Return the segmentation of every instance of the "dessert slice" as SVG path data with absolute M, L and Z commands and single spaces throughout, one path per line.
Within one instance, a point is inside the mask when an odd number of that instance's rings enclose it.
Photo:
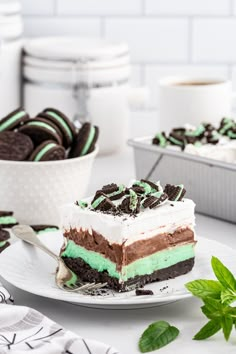
M 107 282 L 110 288 L 120 291 L 126 291 L 133 287 L 139 287 L 150 282 L 169 279 L 189 272 L 194 264 L 194 206 L 193 200 L 183 199 L 185 192 L 183 185 L 176 186 L 167 184 L 164 191 L 159 183 L 142 180 L 134 182 L 130 189 L 122 185 L 111 184 L 103 187 L 95 196 L 84 201 L 78 201 L 75 205 L 65 205 L 63 215 L 64 244 L 61 251 L 61 255 L 67 265 L 85 282 Z

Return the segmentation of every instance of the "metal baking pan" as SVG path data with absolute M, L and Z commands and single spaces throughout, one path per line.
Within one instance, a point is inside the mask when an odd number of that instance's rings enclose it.
M 151 144 L 151 137 L 133 139 L 128 141 L 128 145 L 133 147 L 134 153 L 136 172 L 136 178 L 141 179 L 161 180 L 162 185 L 168 183 L 175 184 L 179 184 L 183 183 L 187 191 L 187 196 L 196 202 L 196 211 L 200 213 L 235 223 L 236 223 L 236 164 L 227 163 L 212 159 L 196 156 L 186 153 L 163 148 Z

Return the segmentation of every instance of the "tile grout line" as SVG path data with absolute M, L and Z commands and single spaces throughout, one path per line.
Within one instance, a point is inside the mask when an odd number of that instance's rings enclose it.
M 58 4 L 57 0 L 54 0 L 53 5 L 53 13 L 55 17 L 58 17 Z
M 146 0 L 140 0 L 142 1 L 141 4 L 141 14 L 144 16 L 146 16 Z
M 101 16 L 99 17 L 100 21 L 100 36 L 103 38 L 105 38 L 106 34 L 106 18 L 103 16 Z
M 230 0 L 229 9 L 230 7 L 230 13 L 232 17 L 234 14 L 234 0 Z
M 188 20 L 188 44 L 187 42 L 188 50 L 188 64 L 192 64 L 192 58 L 193 42 L 193 21 L 192 17 L 189 17 Z

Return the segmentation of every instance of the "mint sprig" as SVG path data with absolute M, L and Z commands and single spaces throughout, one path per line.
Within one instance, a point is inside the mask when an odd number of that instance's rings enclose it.
M 170 325 L 168 322 L 164 321 L 159 321 L 152 323 L 143 333 L 139 341 L 139 348 L 141 352 L 141 353 L 145 353 L 153 351 L 159 349 L 173 341 L 178 335 L 179 334 L 179 330 L 175 327 Z
M 211 337 L 222 329 L 226 341 L 229 339 L 233 326 L 236 326 L 236 308 L 229 305 L 236 301 L 236 279 L 227 267 L 216 257 L 212 257 L 211 265 L 217 280 L 211 280 L 199 279 L 185 284 L 186 288 L 195 296 L 201 298 L 204 304 L 201 308 L 202 312 L 209 320 L 194 337 L 195 340 L 202 340 Z

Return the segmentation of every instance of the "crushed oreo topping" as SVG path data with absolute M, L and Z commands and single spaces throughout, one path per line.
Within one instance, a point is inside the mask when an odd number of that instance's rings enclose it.
M 99 191 L 98 191 L 93 199 L 91 203 L 91 207 L 96 210 L 105 211 L 115 208 L 115 206 L 112 202 L 103 192 Z
M 162 192 L 159 192 L 160 196 L 158 196 L 152 195 L 147 197 L 142 203 L 142 207 L 147 208 L 153 209 L 154 208 L 162 204 L 168 199 L 168 195 L 166 193 Z
M 92 211 L 97 211 L 115 216 L 120 216 L 127 214 L 130 216 L 136 216 L 141 211 L 148 208 L 153 209 L 160 206 L 169 199 L 170 200 L 180 201 L 183 197 L 185 193 L 185 190 L 182 185 L 177 186 L 167 185 L 164 191 L 159 181 L 158 182 L 154 182 L 142 179 L 134 182 L 131 187 L 127 187 L 123 184 L 119 185 L 112 183 L 103 187 L 96 192 L 91 202 L 79 200 L 74 203 L 82 209 L 88 209 Z
M 103 193 L 108 194 L 110 194 L 116 192 L 118 189 L 119 188 L 117 184 L 113 183 L 106 185 L 101 188 L 103 189 L 101 189 Z
M 152 143 L 161 147 L 166 147 L 168 144 L 168 140 L 166 135 L 165 132 L 161 132 L 163 133 L 157 133 L 154 138 L 153 137 Z
M 204 122 L 196 127 L 189 126 L 173 128 L 168 135 L 164 132 L 156 134 L 152 141 L 153 144 L 165 147 L 170 145 L 174 146 L 178 146 L 182 150 L 184 150 L 187 144 L 191 144 L 196 147 L 200 147 L 205 144 L 211 144 L 215 145 L 219 143 L 221 138 L 224 136 L 228 137 L 230 139 L 236 139 L 236 121 L 231 118 L 223 118 L 220 123 L 220 127 L 216 127 L 209 123 Z
M 148 295 L 154 295 L 153 291 L 151 290 L 145 289 L 147 290 L 143 289 L 136 289 L 135 294 L 137 295 L 135 296 Z
M 168 199 L 171 201 L 181 201 L 183 198 L 186 192 L 183 185 L 182 184 L 178 185 L 175 185 L 167 184 L 164 189 L 164 194 L 165 192 L 168 196 Z
M 82 207 L 80 208 L 84 209 L 88 207 L 88 203 L 84 201 L 80 200 L 75 202 L 76 205 Z
M 185 137 L 172 131 L 169 135 L 168 140 L 169 141 L 171 145 L 175 145 L 180 146 L 182 150 L 183 150 L 186 144 L 186 140 Z

